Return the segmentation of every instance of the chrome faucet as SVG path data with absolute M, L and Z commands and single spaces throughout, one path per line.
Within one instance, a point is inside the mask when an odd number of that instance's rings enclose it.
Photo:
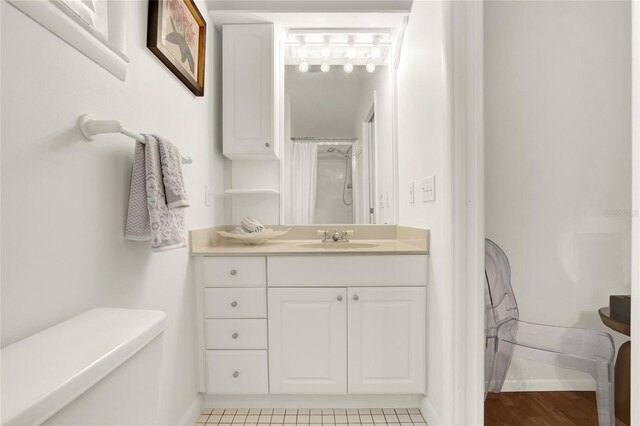
M 354 230 L 349 230 L 337 231 L 335 228 L 331 234 L 328 230 L 318 230 L 317 233 L 318 235 L 323 236 L 322 242 L 325 243 L 329 242 L 340 243 L 348 243 L 349 241 L 348 236 L 354 234 Z
M 330 241 L 330 234 L 328 230 L 317 230 L 317 235 L 319 235 L 323 236 L 322 243 Z

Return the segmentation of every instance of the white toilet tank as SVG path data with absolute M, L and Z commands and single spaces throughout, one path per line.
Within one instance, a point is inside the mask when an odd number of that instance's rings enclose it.
M 6 347 L 1 350 L 2 370 L 1 425 L 153 425 L 157 424 L 159 376 L 165 315 L 160 311 L 101 308 L 94 309 Z

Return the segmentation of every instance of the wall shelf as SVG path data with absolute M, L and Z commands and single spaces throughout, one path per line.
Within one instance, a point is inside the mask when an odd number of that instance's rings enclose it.
M 234 195 L 279 195 L 279 191 L 272 189 L 229 189 L 225 190 L 225 194 Z

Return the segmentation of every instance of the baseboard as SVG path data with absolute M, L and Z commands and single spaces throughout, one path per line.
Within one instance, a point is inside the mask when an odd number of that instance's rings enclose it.
M 595 384 L 594 380 L 588 379 L 556 380 L 548 379 L 546 380 L 506 380 L 502 388 L 502 392 L 531 391 L 595 391 Z
M 431 426 L 442 425 L 442 421 L 440 416 L 428 399 L 424 398 L 422 403 L 420 407 L 422 413 L 428 425 Z
M 424 398 L 424 395 L 272 395 L 215 395 L 207 394 L 203 396 L 203 406 L 209 408 L 220 408 L 224 407 L 245 408 L 360 408 L 420 408 Z
M 203 398 L 199 393 L 189 406 L 179 421 L 178 425 L 183 426 L 193 426 L 201 412 L 203 404 Z

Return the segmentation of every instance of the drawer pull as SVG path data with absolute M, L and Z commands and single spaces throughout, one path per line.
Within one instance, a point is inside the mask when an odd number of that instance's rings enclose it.
M 236 269 L 232 269 L 230 272 L 230 275 L 234 276 L 237 275 L 237 271 Z
M 236 308 L 238 304 L 237 301 L 233 301 L 231 304 L 231 306 L 235 308 L 235 306 Z
M 359 296 L 356 294 L 353 295 L 353 300 L 355 301 L 359 300 Z
M 240 335 L 236 332 L 235 331 L 232 335 L 232 339 L 237 339 L 239 336 Z
M 338 296 L 337 297 L 337 301 L 341 302 L 343 299 L 344 298 L 340 295 Z
M 239 374 L 239 373 L 238 371 L 234 371 L 233 373 L 233 377 L 236 378 L 238 378 Z

